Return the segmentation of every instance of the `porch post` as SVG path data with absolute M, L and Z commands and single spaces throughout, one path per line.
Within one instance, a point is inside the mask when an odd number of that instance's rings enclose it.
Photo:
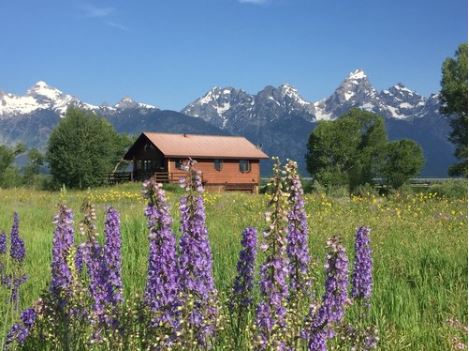
M 172 177 L 171 170 L 170 168 L 171 164 L 169 160 L 170 159 L 165 157 L 166 167 L 168 175 L 168 180 L 170 184 L 172 181 Z

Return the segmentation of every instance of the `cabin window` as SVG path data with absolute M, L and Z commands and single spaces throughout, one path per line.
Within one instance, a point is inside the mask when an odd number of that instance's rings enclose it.
M 239 164 L 239 168 L 241 173 L 247 173 L 251 171 L 251 165 L 249 160 L 240 160 Z
M 175 165 L 176 169 L 178 169 L 182 170 L 184 166 L 183 160 L 181 159 L 176 159 L 175 161 Z
M 154 161 L 150 160 L 146 160 L 142 161 L 144 162 L 144 171 L 148 171 L 147 172 L 151 171 L 155 169 L 154 166 Z
M 215 159 L 214 162 L 214 166 L 215 170 L 220 171 L 222 170 L 223 166 L 223 160 L 219 159 Z

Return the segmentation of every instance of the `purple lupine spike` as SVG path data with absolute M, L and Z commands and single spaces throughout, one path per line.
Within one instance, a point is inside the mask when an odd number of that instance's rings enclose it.
M 325 286 L 325 293 L 323 301 L 327 308 L 328 318 L 329 322 L 338 322 L 344 317 L 345 305 L 347 301 L 348 275 L 348 259 L 344 248 L 337 238 L 333 237 L 328 242 L 329 252 L 326 267 L 327 276 Z
M 260 274 L 260 283 L 261 301 L 256 310 L 257 346 L 259 350 L 271 349 L 280 350 L 286 349 L 285 331 L 286 323 L 286 315 L 287 311 L 286 307 L 288 294 L 288 258 L 286 250 L 287 245 L 286 236 L 287 223 L 286 202 L 286 197 L 283 188 L 283 179 L 281 175 L 280 164 L 279 159 L 275 157 L 273 170 L 274 176 L 272 180 L 273 187 L 273 191 L 270 202 L 274 209 L 272 213 L 267 213 L 266 217 L 269 227 L 264 232 L 264 241 L 262 248 L 267 252 L 267 256 L 261 267 Z
M 73 245 L 74 241 L 73 218 L 73 214 L 71 210 L 65 206 L 61 205 L 54 221 L 56 225 L 56 228 L 54 232 L 52 253 L 51 274 L 51 290 L 54 294 L 59 295 L 68 291 L 72 283 L 72 276 L 70 268 L 67 263 L 67 257 Z
M 19 289 L 22 284 L 26 282 L 28 278 L 27 275 L 23 274 L 24 275 L 14 276 L 11 280 L 12 284 L 10 286 L 11 290 L 11 294 L 10 301 L 16 305 L 18 308 L 19 293 Z
M 327 316 L 327 308 L 322 304 L 316 312 L 315 309 L 316 305 L 312 307 L 310 313 L 313 317 L 312 318 L 307 325 L 308 325 L 308 332 L 304 336 L 307 340 L 307 346 L 309 351 L 327 351 L 327 340 L 329 336 L 329 332 L 327 326 L 328 321 Z
M 5 349 L 8 350 L 9 346 L 15 342 L 15 341 L 20 342 L 24 342 L 27 336 L 26 333 L 26 328 L 25 328 L 18 323 L 14 323 L 8 332 L 5 339 Z
M 19 263 L 23 263 L 25 256 L 25 248 L 24 241 L 20 238 L 19 233 L 19 216 L 15 211 L 14 215 L 13 226 L 12 226 L 10 238 L 11 242 L 10 249 L 10 255 L 13 260 Z
M 326 351 L 327 339 L 334 336 L 333 325 L 341 321 L 345 312 L 345 307 L 347 300 L 348 278 L 348 259 L 346 255 L 345 249 L 340 243 L 337 238 L 334 237 L 327 241 L 328 249 L 327 259 L 325 265 L 326 273 L 325 292 L 322 299 L 322 303 L 318 310 L 311 309 L 309 315 L 306 329 L 303 333 L 303 337 L 307 338 L 308 348 L 311 351 Z
M 288 214 L 288 233 L 287 240 L 288 242 L 287 251 L 289 259 L 289 273 L 290 295 L 294 298 L 297 292 L 301 290 L 305 293 L 310 284 L 307 274 L 310 261 L 308 245 L 308 228 L 306 212 L 304 206 L 303 191 L 300 179 L 297 172 L 297 164 L 293 161 L 289 161 L 285 167 L 287 172 L 287 184 L 290 195 L 289 198 L 290 206 L 290 210 Z
M 7 250 L 7 238 L 5 232 L 2 232 L 0 235 L 0 284 L 4 285 L 3 284 L 4 274 L 5 266 L 4 255 L 6 254 Z
M 352 276 L 352 284 L 351 297 L 355 299 L 363 298 L 366 302 L 370 299 L 372 291 L 372 262 L 370 242 L 369 237 L 370 229 L 367 227 L 361 227 L 356 231 L 355 246 L 355 253 L 354 268 Z
M 21 313 L 20 318 L 22 323 L 16 323 L 12 326 L 7 334 L 5 341 L 5 349 L 8 349 L 11 344 L 16 341 L 20 345 L 24 344 L 25 341 L 34 325 L 37 316 L 35 310 L 32 308 L 28 308 Z
M 100 327 L 95 328 L 93 339 L 100 340 L 100 336 L 101 327 L 110 325 L 114 320 L 106 314 L 106 308 L 110 302 L 110 292 L 108 276 L 109 276 L 106 262 L 104 258 L 104 250 L 97 240 L 96 221 L 96 214 L 94 206 L 87 200 L 83 205 L 84 219 L 81 223 L 80 228 L 81 232 L 88 238 L 82 248 L 83 260 L 86 265 L 89 278 L 89 284 L 88 289 L 93 302 L 92 308 L 93 316 L 93 322 Z
M 182 305 L 190 298 L 195 298 L 194 307 L 189 311 L 188 326 L 193 331 L 199 345 L 206 346 L 209 338 L 215 333 L 215 323 L 218 310 L 213 301 L 217 293 L 214 283 L 212 268 L 212 257 L 205 220 L 205 210 L 202 196 L 200 194 L 203 190 L 200 175 L 196 173 L 193 177 L 191 176 L 186 187 L 189 193 L 180 199 L 181 226 L 182 236 L 180 242 L 179 273 L 179 285 L 183 298 Z M 189 160 L 189 174 L 192 175 L 192 162 Z
M 6 254 L 7 250 L 7 239 L 6 235 L 4 231 L 2 231 L 0 235 L 0 255 Z
M 93 310 L 95 321 L 101 324 L 107 324 L 108 321 L 105 312 L 106 305 L 108 301 L 109 294 L 108 281 L 108 275 L 105 262 L 103 256 L 103 248 L 97 241 L 87 243 L 85 261 L 90 279 L 89 284 L 89 288 L 90 294 L 93 300 Z
M 78 245 L 76 249 L 76 251 L 74 261 L 75 267 L 77 271 L 77 272 L 81 273 L 83 271 L 84 259 L 84 252 L 86 249 L 84 245 Z
M 28 308 L 22 312 L 20 318 L 24 325 L 26 327 L 30 329 L 32 328 L 35 322 L 36 318 L 36 313 L 34 309 L 32 308 Z
M 21 267 L 25 258 L 25 246 L 24 241 L 20 238 L 19 233 L 19 216 L 15 211 L 10 237 L 10 256 L 13 262 L 17 266 L 14 270 L 14 274 L 7 277 L 9 283 L 8 287 L 11 288 L 11 293 L 10 300 L 18 310 L 19 300 L 19 289 L 22 284 L 27 281 L 27 276 L 21 273 L 22 271 Z
M 171 229 L 172 221 L 167 203 L 166 196 L 161 184 L 158 184 L 154 177 L 144 183 L 144 196 L 148 201 L 145 211 L 149 232 L 149 251 L 147 280 L 144 297 L 145 303 L 149 306 L 152 311 L 152 326 L 163 326 L 170 329 L 173 337 L 178 325 L 177 315 L 178 301 L 178 275 L 176 249 L 176 239 L 174 234 Z
M 248 227 L 243 231 L 242 236 L 241 244 L 243 248 L 240 252 L 237 264 L 237 274 L 233 286 L 233 298 L 230 305 L 230 309 L 233 310 L 235 300 L 241 309 L 246 309 L 252 304 L 252 293 L 254 277 L 255 264 L 257 249 L 257 233 L 256 229 L 252 227 Z
M 114 208 L 109 208 L 107 212 L 105 226 L 104 258 L 106 263 L 109 294 L 108 299 L 111 304 L 115 305 L 123 301 L 121 271 L 121 244 L 120 221 L 119 213 Z

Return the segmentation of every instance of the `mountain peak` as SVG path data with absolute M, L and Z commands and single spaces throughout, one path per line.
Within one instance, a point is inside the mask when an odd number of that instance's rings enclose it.
M 367 76 L 363 69 L 355 69 L 354 71 L 350 72 L 347 79 L 350 80 L 356 80 L 363 79 L 367 78 Z
M 291 85 L 287 83 L 285 83 L 281 85 L 280 84 L 279 88 L 278 88 L 283 95 L 287 95 L 298 94 L 298 92 L 296 88 Z
M 45 81 L 39 80 L 41 81 L 37 81 L 32 87 L 33 88 L 47 88 L 49 87 L 47 83 Z
M 119 102 L 114 105 L 114 108 L 121 110 L 137 108 L 152 109 L 156 109 L 156 106 L 150 105 L 151 104 L 140 103 L 136 101 L 132 98 L 128 96 L 124 96 Z
M 56 100 L 61 94 L 62 96 L 62 91 L 50 86 L 44 81 L 37 81 L 32 87 L 28 89 L 27 93 L 28 94 L 26 95 L 46 98 L 52 100 Z
M 415 92 L 408 88 L 402 83 L 398 83 L 391 88 L 389 90 L 401 91 L 406 92 L 410 94 L 414 94 Z

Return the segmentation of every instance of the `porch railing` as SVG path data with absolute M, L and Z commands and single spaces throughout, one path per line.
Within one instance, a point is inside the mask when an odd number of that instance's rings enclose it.
M 187 176 L 187 172 L 182 171 L 166 172 L 160 172 L 162 171 L 155 172 L 147 171 L 143 172 L 141 171 L 136 173 L 132 179 L 132 172 L 114 172 L 108 175 L 108 182 L 111 184 L 115 184 L 130 181 L 132 180 L 137 181 L 142 181 L 151 177 L 155 175 L 157 182 L 166 183 L 177 183 L 181 177 Z

